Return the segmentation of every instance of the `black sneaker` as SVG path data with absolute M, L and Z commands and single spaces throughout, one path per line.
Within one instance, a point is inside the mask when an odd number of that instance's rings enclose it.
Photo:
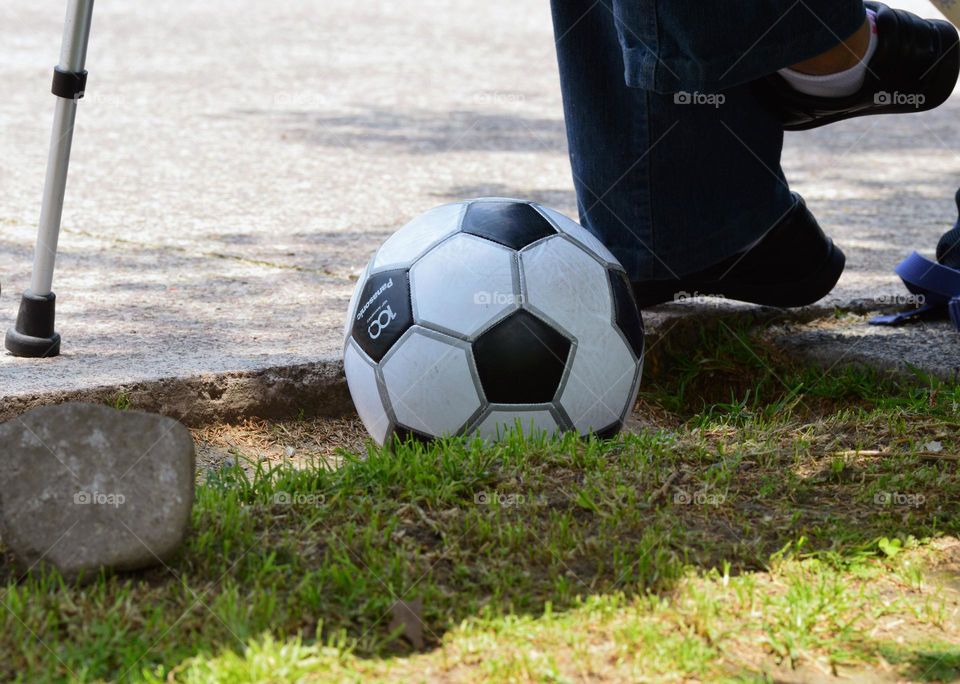
M 715 296 L 758 304 L 785 308 L 809 305 L 821 299 L 833 289 L 844 269 L 845 255 L 824 233 L 800 196 L 794 193 L 795 204 L 791 211 L 751 247 L 705 270 L 674 280 L 646 281 L 632 284 L 640 309 L 671 301 L 680 301 L 688 297 Z
M 960 50 L 957 30 L 948 22 L 940 20 L 926 20 L 906 11 L 893 9 L 879 2 L 865 2 L 865 6 L 877 13 L 877 49 L 869 63 L 864 84 L 858 92 L 850 96 L 830 98 L 807 95 L 794 89 L 778 73 L 757 81 L 760 94 L 780 120 L 785 130 L 806 130 L 854 117 L 879 114 L 910 113 L 931 110 L 942 104 L 952 93 L 960 72 Z

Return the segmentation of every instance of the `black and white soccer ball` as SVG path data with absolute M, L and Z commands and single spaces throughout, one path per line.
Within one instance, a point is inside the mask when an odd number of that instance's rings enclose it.
M 345 331 L 344 367 L 351 395 L 367 430 L 381 444 L 394 436 L 426 438 L 476 434 L 494 441 L 519 424 L 525 434 L 571 431 L 607 437 L 619 432 L 636 399 L 643 361 L 643 324 L 622 265 L 596 237 L 564 215 L 533 203 L 510 199 L 488 198 L 441 206 L 424 213 L 391 236 L 374 255 L 358 282 L 350 304 Z

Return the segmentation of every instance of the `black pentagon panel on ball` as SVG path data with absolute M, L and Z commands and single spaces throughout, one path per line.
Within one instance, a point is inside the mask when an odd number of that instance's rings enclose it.
M 380 362 L 405 331 L 413 325 L 413 319 L 408 274 L 406 270 L 392 270 L 375 274 L 369 277 L 358 300 L 357 309 L 352 328 L 352 337 L 366 354 L 376 362 Z
M 488 402 L 500 404 L 538 404 L 552 401 L 559 387 L 571 351 L 571 341 L 564 335 L 526 310 L 519 310 L 481 335 L 473 344 L 473 352 L 482 387 Z
M 408 428 L 401 425 L 396 427 L 393 432 L 393 444 L 403 444 L 412 443 L 429 444 L 433 442 L 434 438 L 419 431 Z
M 644 348 L 644 328 L 641 315 L 632 292 L 632 288 L 625 274 L 617 270 L 608 269 L 609 276 L 614 304 L 615 323 L 627 340 L 637 359 L 642 359 Z
M 599 439 L 606 440 L 616 437 L 623 428 L 623 422 L 618 421 L 600 430 L 595 430 L 593 434 Z
M 516 250 L 519 250 L 543 238 L 553 235 L 557 232 L 550 222 L 529 204 L 517 202 L 480 200 L 469 205 L 461 226 L 463 232 L 485 238 Z

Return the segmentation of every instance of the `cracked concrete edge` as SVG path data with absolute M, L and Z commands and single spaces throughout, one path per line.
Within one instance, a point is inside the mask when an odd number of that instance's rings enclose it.
M 115 405 L 120 403 L 132 409 L 156 413 L 172 417 L 193 428 L 216 422 L 233 422 L 249 418 L 338 417 L 355 415 L 340 358 L 327 358 L 304 364 L 272 367 L 261 370 L 204 374 L 94 387 L 76 390 L 13 396 L 0 399 L 0 423 L 40 406 L 78 401 Z M 724 323 L 732 326 L 755 325 L 767 322 L 802 322 L 818 318 L 834 311 L 832 307 L 810 307 L 793 311 L 733 304 L 723 302 L 718 304 L 672 305 L 645 313 L 647 326 L 645 367 L 656 367 L 665 351 L 697 344 L 702 331 Z

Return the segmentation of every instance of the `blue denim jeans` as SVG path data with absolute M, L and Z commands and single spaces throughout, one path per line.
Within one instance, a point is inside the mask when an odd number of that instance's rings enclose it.
M 597 0 L 551 0 L 570 153 L 581 221 L 616 254 L 634 281 L 678 277 L 701 270 L 750 246 L 792 208 L 793 202 L 780 162 L 784 131 L 757 99 L 753 81 L 822 52 L 856 32 L 866 18 L 861 0 Z

